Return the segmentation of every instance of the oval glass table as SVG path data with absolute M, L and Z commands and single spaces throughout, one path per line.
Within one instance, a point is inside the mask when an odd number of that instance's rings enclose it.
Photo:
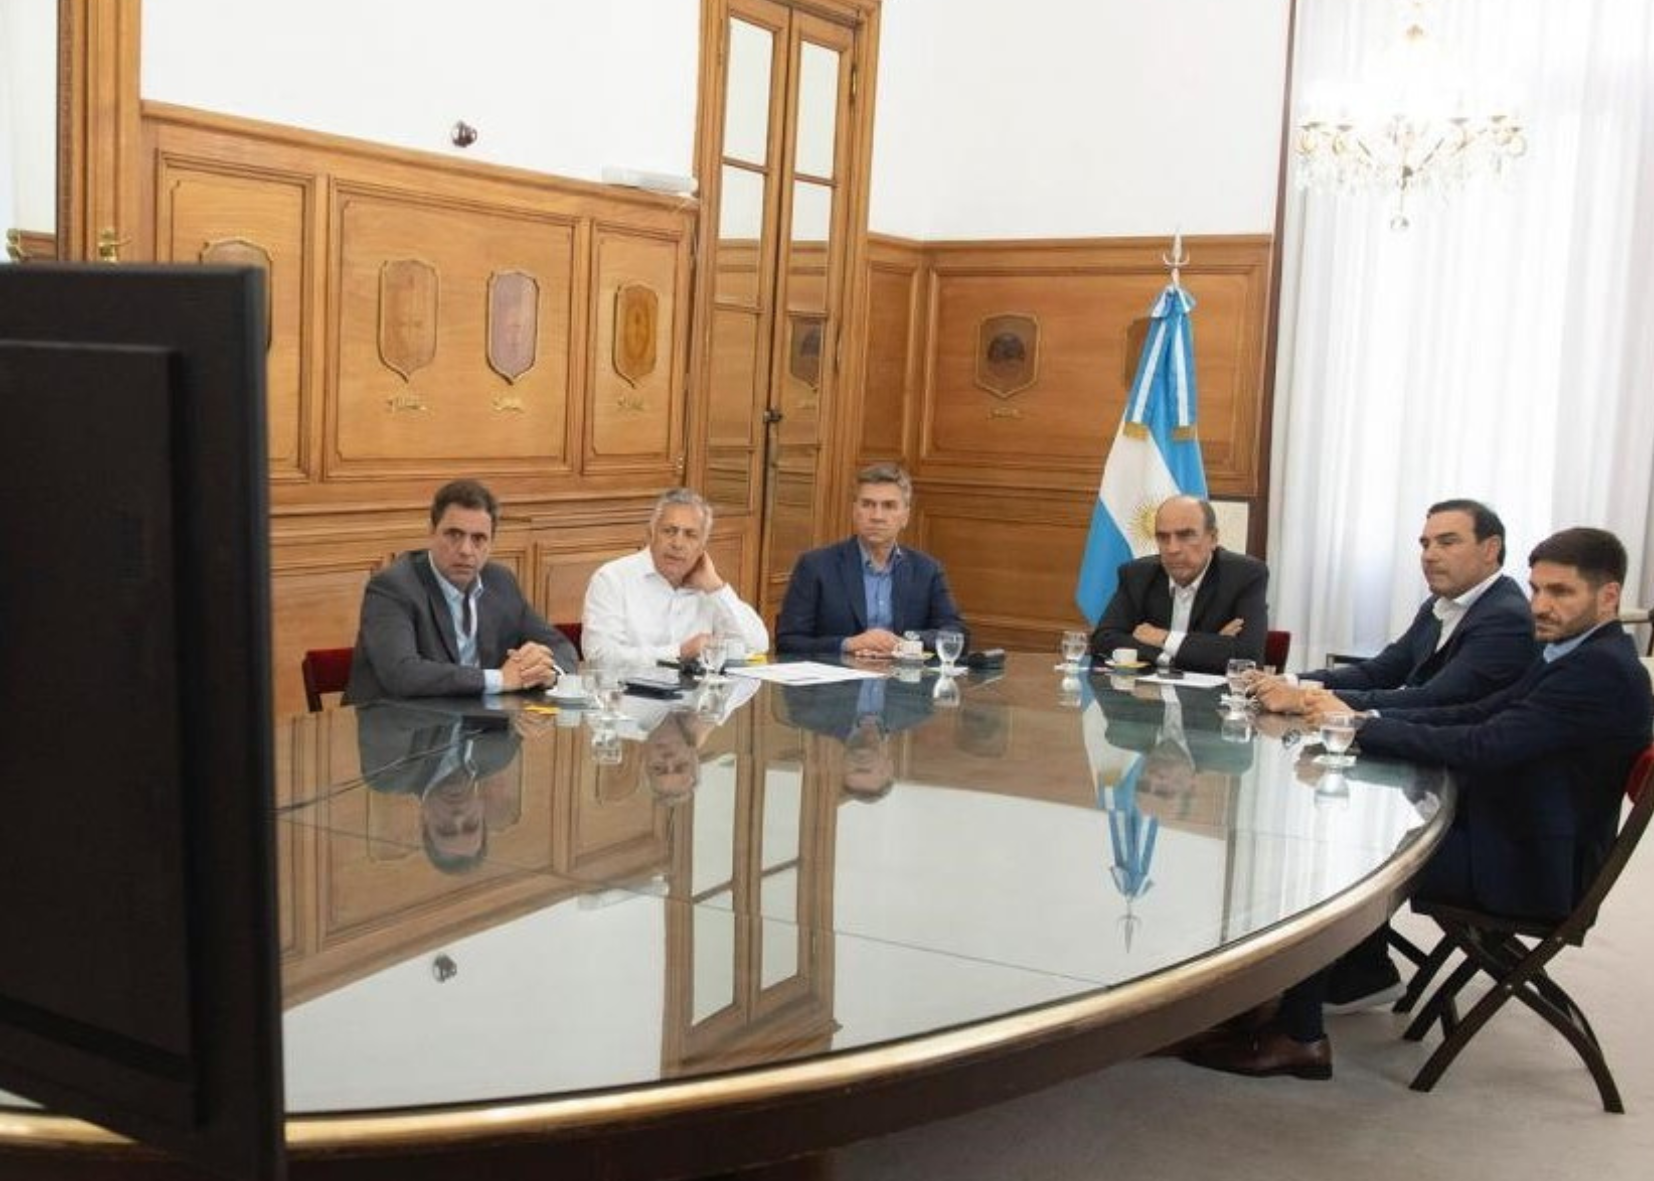
M 461 1166 L 491 1176 L 695 1177 L 787 1159 L 992 1103 L 1147 1052 L 1260 1002 L 1360 940 L 1393 910 L 1451 819 L 1451 783 L 1443 773 L 1362 755 L 1349 768 L 1325 769 L 1289 720 L 1232 716 L 1211 690 L 1063 673 L 1048 656 L 1014 654 L 1005 668 L 944 678 L 928 667 L 818 684 L 808 665 L 757 666 L 672 701 L 627 697 L 616 712 L 529 697 L 399 703 L 299 716 L 277 728 L 278 877 L 290 1168 L 296 1177 L 449 1177 Z M 191 1174 L 102 1130 L 0 1095 L 0 1172 L 9 1177 L 179 1177 Z

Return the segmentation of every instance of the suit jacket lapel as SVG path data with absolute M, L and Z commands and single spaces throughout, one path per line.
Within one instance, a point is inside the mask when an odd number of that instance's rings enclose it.
M 415 571 L 425 592 L 432 624 L 450 661 L 457 664 L 459 657 L 451 612 L 446 599 L 429 562 L 428 551 L 418 551 L 412 559 Z
M 862 576 L 860 549 L 855 539 L 847 541 L 841 556 L 840 568 L 844 583 L 845 595 L 858 631 L 865 630 L 867 626 L 866 594 Z
M 1220 565 L 1221 551 L 1215 549 L 1190 609 L 1190 631 L 1216 631 L 1229 620 L 1211 621 L 1206 618 L 1218 593 L 1221 574 Z

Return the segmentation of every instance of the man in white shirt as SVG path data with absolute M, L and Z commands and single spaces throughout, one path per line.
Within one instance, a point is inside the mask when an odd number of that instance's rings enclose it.
M 605 564 L 595 573 L 587 589 L 583 614 L 582 646 L 587 659 L 597 662 L 650 666 L 664 660 L 686 662 L 697 659 L 711 634 L 717 633 L 738 641 L 753 655 L 767 650 L 770 638 L 761 618 L 721 577 L 707 548 L 714 510 L 702 496 L 684 487 L 663 492 L 653 510 L 644 549 Z

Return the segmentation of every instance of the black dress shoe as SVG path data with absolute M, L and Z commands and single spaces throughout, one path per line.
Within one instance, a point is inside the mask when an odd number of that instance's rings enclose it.
M 1277 1027 L 1269 1027 L 1191 1046 L 1182 1056 L 1185 1061 L 1204 1068 L 1257 1077 L 1284 1075 L 1313 1080 L 1326 1080 L 1332 1078 L 1332 1062 L 1329 1038 L 1324 1037 L 1308 1043 L 1295 1040 Z

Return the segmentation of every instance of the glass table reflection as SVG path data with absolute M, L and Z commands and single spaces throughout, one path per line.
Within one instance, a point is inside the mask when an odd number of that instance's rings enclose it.
M 1451 789 L 1440 773 L 1366 756 L 1337 774 L 1317 766 L 1284 720 L 1264 732 L 1219 705 L 1219 692 L 1064 675 L 1047 657 L 1015 654 L 1006 669 L 948 680 L 916 667 L 874 679 L 801 687 L 744 679 L 670 703 L 627 697 L 618 720 L 531 700 L 399 703 L 295 717 L 277 729 L 278 857 L 290 1142 L 299 1168 L 307 1153 L 523 1140 L 530 1154 L 570 1129 L 680 1123 L 799 1098 L 825 1106 L 861 1087 L 885 1100 L 786 1144 L 749 1133 L 748 1156 L 707 1156 L 709 1168 L 775 1158 L 985 1102 L 980 1079 L 996 1071 L 1001 1097 L 1147 1050 L 1258 1001 L 1358 939 L 1396 904 L 1449 820 Z

